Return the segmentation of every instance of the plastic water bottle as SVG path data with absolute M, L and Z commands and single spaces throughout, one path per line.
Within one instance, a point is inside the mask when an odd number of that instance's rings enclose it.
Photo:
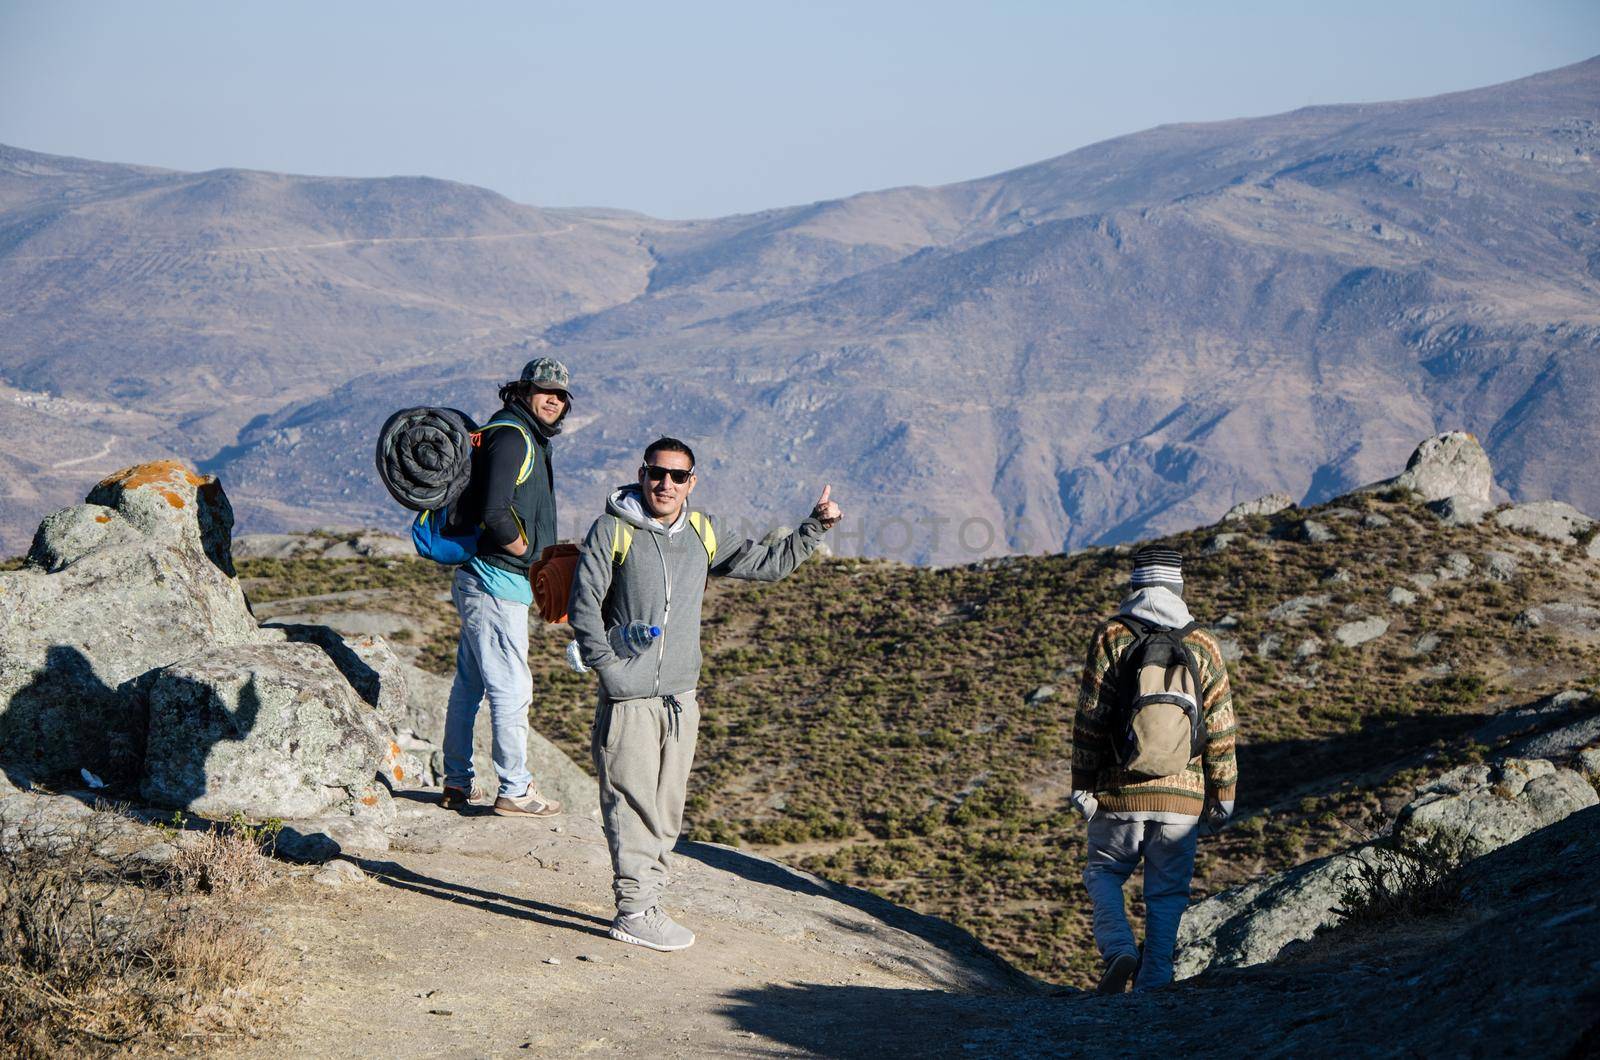
M 616 627 L 607 632 L 608 643 L 619 659 L 631 658 L 647 650 L 661 634 L 661 628 L 639 620 Z M 583 661 L 578 643 L 575 639 L 570 641 L 566 650 L 566 656 L 569 667 L 578 674 L 588 673 L 590 669 Z
M 625 625 L 615 627 L 607 633 L 608 643 L 619 658 L 631 658 L 646 651 L 662 633 L 661 628 L 640 620 L 636 620 Z

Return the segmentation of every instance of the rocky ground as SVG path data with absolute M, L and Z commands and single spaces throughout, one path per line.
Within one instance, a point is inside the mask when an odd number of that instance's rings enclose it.
M 1564 505 L 1491 506 L 1488 466 L 1474 440 L 1458 434 L 1426 444 L 1401 479 L 1310 512 L 1280 511 L 1270 498 L 1186 543 L 1233 613 L 1215 626 L 1249 680 L 1253 798 L 1235 829 L 1203 845 L 1200 900 L 1185 919 L 1178 985 L 1146 996 L 1104 999 L 1040 982 L 983 945 L 991 928 L 1052 983 L 1088 981 L 1055 953 L 1090 961 L 1075 876 L 1081 827 L 1056 806 L 1060 790 L 1023 795 L 1016 779 L 1060 773 L 1061 721 L 1043 671 L 1070 663 L 1015 650 L 1068 584 L 1079 607 L 1116 591 L 1124 564 L 1118 551 L 932 572 L 830 563 L 785 585 L 714 613 L 708 633 L 723 715 L 710 721 L 694 816 L 711 817 L 719 789 L 730 806 L 761 806 L 754 834 L 844 878 L 885 883 L 935 916 L 725 845 L 683 842 L 669 907 L 702 935 L 687 953 L 656 955 L 609 941 L 608 862 L 585 771 L 536 732 L 528 744 L 540 782 L 570 807 L 559 821 L 529 822 L 443 811 L 434 786 L 445 682 L 398 656 L 380 634 L 315 625 L 320 605 L 402 598 L 414 614 L 437 609 L 437 585 L 381 539 L 358 536 L 260 542 L 255 577 L 235 577 L 230 506 L 219 485 L 172 463 L 126 469 L 42 524 L 26 563 L 0 577 L 0 852 L 31 824 L 86 830 L 104 799 L 134 804 L 114 825 L 122 865 L 145 865 L 118 887 L 189 864 L 219 820 L 249 844 L 277 828 L 278 880 L 250 911 L 289 970 L 276 979 L 271 1018 L 173 1040 L 174 1047 L 251 1055 L 549 1055 L 593 1051 L 674 1055 L 1076 1055 L 1157 1050 L 1270 1054 L 1591 1052 L 1600 1047 L 1600 806 L 1600 703 L 1593 691 L 1595 523 Z M 735 767 L 761 746 L 756 714 L 757 708 L 829 754 L 784 764 L 756 790 Z M 891 662 L 940 718 L 850 714 L 879 704 Z M 311 570 L 315 592 L 252 612 L 246 594 Z M 169 914 L 229 900 L 203 863 L 195 887 L 162 901 Z M 859 774 L 808 804 L 807 770 L 844 760 Z M 827 698 L 806 700 L 769 681 L 802 673 L 829 681 Z M 823 635 L 853 615 L 853 653 Z M 30 967 L 7 933 L 0 940 L 5 969 Z M 228 999 L 186 994 L 197 1021 Z M 0 910 L 16 911 L 17 881 L 0 879 Z M 823 591 L 835 609 L 793 621 Z M 764 623 L 790 634 L 757 653 Z M 425 644 L 400 642 L 401 652 L 427 663 Z M 18 996 L 0 979 L 0 1017 Z

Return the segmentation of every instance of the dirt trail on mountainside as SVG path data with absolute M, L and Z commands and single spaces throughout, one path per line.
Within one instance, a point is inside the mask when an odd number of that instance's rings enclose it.
M 341 1056 L 476 1057 L 595 1054 L 663 1056 L 853 1054 L 881 999 L 953 989 L 982 995 L 1033 993 L 1033 985 L 952 926 L 728 848 L 689 843 L 678 858 L 668 909 L 699 934 L 688 951 L 664 954 L 614 942 L 605 936 L 610 916 L 609 866 L 597 823 L 585 820 L 532 821 L 446 813 L 419 798 L 400 800 L 402 833 L 390 853 L 349 857 L 365 869 L 368 879 L 333 888 L 300 881 L 265 914 L 289 961 L 287 999 L 270 1038 L 222 1049 L 228 1056 Z M 941 1016 L 911 1025 L 895 1041 L 908 1052 L 939 1053 L 959 1037 L 962 1005 L 940 1004 Z M 868 1008 L 821 1000 L 842 989 L 874 1001 Z

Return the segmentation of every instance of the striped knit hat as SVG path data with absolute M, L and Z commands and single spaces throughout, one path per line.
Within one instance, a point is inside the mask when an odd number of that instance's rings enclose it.
M 1130 586 L 1135 589 L 1158 585 L 1163 586 L 1181 594 L 1183 585 L 1182 568 L 1182 555 L 1176 550 L 1154 546 L 1147 546 L 1134 553 Z

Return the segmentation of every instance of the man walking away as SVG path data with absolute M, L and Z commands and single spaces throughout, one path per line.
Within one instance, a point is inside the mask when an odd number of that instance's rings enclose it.
M 445 771 L 442 805 L 460 810 L 485 796 L 475 783 L 472 759 L 474 722 L 481 702 L 487 695 L 492 720 L 492 756 L 498 779 L 498 795 L 492 807 L 497 815 L 542 818 L 559 813 L 560 804 L 539 794 L 525 765 L 532 683 L 527 660 L 529 608 L 533 600 L 528 567 L 557 536 L 551 444 L 571 406 L 569 374 L 562 363 L 544 357 L 527 363 L 518 380 L 500 387 L 501 409 L 485 424 L 474 456 L 470 484 L 454 508 L 460 519 L 482 521 L 477 555 L 456 571 L 451 594 L 461 619 L 456 673 L 448 703 L 443 744 Z
M 694 454 L 684 442 L 663 437 L 648 447 L 635 484 L 617 489 L 587 534 L 569 602 L 570 620 L 584 663 L 597 671 L 601 686 L 592 739 L 605 832 L 614 870 L 613 889 L 617 910 L 609 935 L 616 940 L 667 952 L 692 946 L 696 936 L 664 913 L 660 903 L 667 880 L 667 856 L 680 834 L 687 782 L 695 748 L 699 715 L 696 692 L 701 664 L 700 628 L 702 599 L 708 575 L 774 581 L 787 576 L 816 549 L 824 534 L 841 516 L 826 487 L 808 519 L 774 545 L 729 541 L 723 521 L 686 507 L 696 483 Z M 636 621 L 661 629 L 659 637 L 639 654 L 620 658 L 607 634 Z
M 1187 906 L 1201 820 L 1218 829 L 1233 812 L 1238 774 L 1235 756 L 1235 719 L 1228 676 L 1218 643 L 1196 625 L 1183 598 L 1182 557 L 1177 551 L 1149 546 L 1134 553 L 1130 595 L 1093 636 L 1082 675 L 1073 734 L 1071 805 L 1088 821 L 1088 856 L 1083 878 L 1093 905 L 1093 935 L 1103 962 L 1100 993 L 1120 993 L 1134 975 L 1136 991 L 1169 984 L 1179 923 Z M 1123 884 L 1143 860 L 1146 933 L 1142 953 L 1135 945 L 1124 906 Z M 1168 775 L 1151 776 L 1150 762 L 1164 762 Z

